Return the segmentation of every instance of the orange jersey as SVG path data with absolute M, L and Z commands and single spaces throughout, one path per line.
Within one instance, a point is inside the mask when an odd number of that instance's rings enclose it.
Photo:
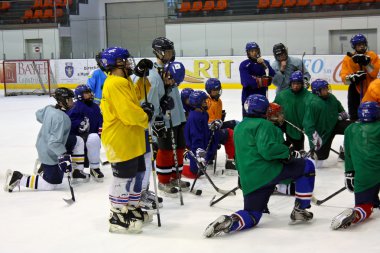
M 373 69 L 372 72 L 367 72 L 366 68 L 364 66 L 363 69 L 367 73 L 366 80 L 363 81 L 363 94 L 365 94 L 370 83 L 377 78 L 378 73 L 380 68 L 380 62 L 378 56 L 375 52 L 371 51 L 368 51 L 364 54 L 371 58 L 371 64 L 373 65 Z M 346 76 L 355 73 L 360 70 L 361 70 L 359 64 L 354 63 L 351 57 L 347 56 L 345 56 L 342 63 L 342 68 L 340 74 L 340 76 L 343 82 L 346 83 Z M 356 85 L 357 90 L 360 94 L 360 84 Z
M 380 79 L 376 79 L 372 82 L 371 82 L 364 97 L 363 96 L 362 102 L 364 102 L 371 101 L 376 102 L 380 104 Z
M 213 99 L 209 98 L 207 99 L 208 109 L 209 119 L 208 121 L 209 123 L 217 119 L 221 120 L 222 118 L 222 102 L 220 98 L 216 101 Z

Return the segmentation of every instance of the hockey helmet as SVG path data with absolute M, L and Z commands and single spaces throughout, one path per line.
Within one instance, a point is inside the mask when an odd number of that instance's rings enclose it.
M 203 91 L 197 90 L 193 92 L 192 92 L 189 97 L 189 102 L 191 107 L 192 106 L 194 108 L 199 108 L 205 110 L 207 110 L 207 106 L 203 106 L 204 101 L 208 99 L 208 95 Z
M 60 102 L 65 110 L 66 110 L 70 108 L 70 107 L 68 104 L 68 99 L 73 98 L 74 98 L 74 93 L 73 91 L 69 89 L 64 87 L 60 87 L 60 88 L 55 89 L 53 96 L 59 105 Z
M 282 107 L 279 104 L 275 103 L 270 103 L 267 112 L 267 119 L 277 124 L 282 125 L 284 121 L 284 116 L 282 111 Z
M 322 95 L 320 94 L 320 90 L 323 88 L 327 88 L 328 90 L 329 86 L 328 82 L 322 79 L 317 79 L 315 80 L 311 83 L 312 91 L 312 93 L 318 95 L 318 96 Z
M 281 54 L 285 53 L 287 59 L 288 55 L 288 53 L 287 49 L 284 44 L 280 43 L 273 45 L 273 53 L 276 60 L 280 60 L 278 58 Z
M 269 102 L 267 98 L 263 95 L 257 94 L 252 94 L 254 95 L 250 95 L 246 100 L 244 104 L 244 109 L 247 114 L 253 116 L 265 117 L 266 114 L 269 106 Z
M 191 88 L 186 88 L 182 90 L 181 93 L 181 100 L 183 104 L 187 104 L 185 103 L 188 98 L 189 100 L 190 95 L 195 91 Z
M 356 45 L 360 43 L 364 43 L 366 48 L 368 45 L 368 43 L 366 37 L 362 34 L 357 34 L 353 36 L 350 41 L 352 49 L 356 50 L 355 49 Z
M 171 62 L 165 66 L 165 72 L 169 74 L 171 79 L 172 79 L 175 81 L 176 85 L 178 85 L 184 81 L 185 73 L 185 69 L 184 65 L 180 62 Z
M 82 84 L 84 85 L 78 85 L 74 91 L 75 99 L 80 101 L 84 100 L 84 98 L 83 94 L 86 92 L 91 93 L 92 95 L 90 99 L 88 100 L 93 100 L 93 96 L 91 88 L 89 86 Z
M 359 105 L 358 112 L 358 117 L 360 122 L 370 122 L 377 121 L 380 117 L 380 107 L 377 102 L 364 102 Z
M 290 79 L 289 77 L 290 83 L 295 82 L 302 83 L 303 85 L 303 75 L 301 71 L 297 70 L 298 71 L 293 72 L 290 77 Z
M 120 68 L 117 65 L 117 60 L 119 59 L 125 61 L 123 62 L 128 62 L 131 57 L 127 49 L 119 47 L 110 47 L 105 50 L 105 51 L 101 53 L 100 58 L 100 63 L 103 68 L 107 71 L 109 71 L 116 68 Z M 131 69 L 135 68 L 131 65 Z
M 155 39 L 154 39 L 152 43 L 153 52 L 157 58 L 164 62 L 165 65 L 168 61 L 173 61 L 175 60 L 175 56 L 174 43 L 170 40 L 164 37 L 159 37 Z M 172 50 L 173 54 L 171 58 L 171 59 L 168 60 L 164 59 L 165 53 L 166 50 Z

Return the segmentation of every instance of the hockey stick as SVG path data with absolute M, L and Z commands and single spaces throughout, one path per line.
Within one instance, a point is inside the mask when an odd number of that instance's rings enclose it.
M 155 200 L 156 208 L 157 212 L 156 212 L 158 224 L 158 227 L 161 227 L 161 223 L 159 207 L 158 193 L 157 186 L 157 176 L 154 161 L 154 157 L 152 153 L 151 158 L 151 164 L 153 177 L 153 181 L 155 194 Z M 152 123 L 148 122 L 148 138 L 151 152 L 153 152 L 153 146 L 152 131 L 151 124 Z M 145 98 L 145 102 L 148 102 L 147 98 L 146 81 L 145 83 L 146 75 L 146 71 L 144 71 L 143 80 L 144 92 Z
M 70 190 L 71 194 L 71 199 L 67 199 L 63 198 L 63 199 L 66 203 L 70 205 L 72 204 L 76 201 L 75 198 L 73 188 L 71 184 L 71 177 L 69 173 L 68 172 L 68 177 L 67 175 Z
M 345 186 L 343 187 L 337 191 L 325 198 L 321 200 L 316 199 L 313 195 L 311 200 L 314 204 L 319 205 L 320 205 L 337 195 L 347 189 L 346 188 Z
M 215 200 L 214 200 L 216 197 L 216 195 L 214 195 L 210 202 L 210 206 L 212 206 L 217 203 L 219 202 L 228 196 L 232 195 L 236 195 L 236 191 L 241 188 L 238 186 L 236 186 L 236 187 L 229 191 L 227 193 Z
M 211 145 L 215 132 L 215 130 L 212 130 L 211 133 L 207 146 L 205 152 L 207 154 Z M 200 176 L 201 171 L 202 170 L 198 169 L 198 172 L 195 179 L 194 180 L 192 185 L 190 189 L 190 192 L 193 192 L 194 187 L 196 182 L 201 175 Z M 199 164 L 197 163 L 198 168 L 199 168 Z M 208 164 L 208 161 L 205 163 Z
M 196 157 L 191 150 L 187 150 L 186 153 L 190 155 L 196 162 L 200 170 L 206 177 L 213 187 L 218 193 L 225 194 L 229 191 L 226 190 L 223 190 L 217 187 L 210 177 L 207 173 L 204 167 L 196 158 Z M 232 192 L 233 195 L 236 195 L 236 193 Z

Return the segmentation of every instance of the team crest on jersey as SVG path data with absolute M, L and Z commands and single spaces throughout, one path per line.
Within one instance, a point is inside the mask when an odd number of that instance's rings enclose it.
M 65 68 L 65 73 L 68 78 L 71 78 L 72 77 L 74 73 L 74 69 L 73 64 L 72 62 L 66 62 L 65 65 L 66 65 Z

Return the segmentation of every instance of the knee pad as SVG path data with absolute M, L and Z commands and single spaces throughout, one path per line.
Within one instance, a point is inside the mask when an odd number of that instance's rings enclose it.
M 240 210 L 231 215 L 234 217 L 234 222 L 231 228 L 231 231 L 235 231 L 247 229 L 256 226 L 259 222 L 262 216 L 262 212 L 256 211 L 255 211 Z
M 90 168 L 99 168 L 100 160 L 100 156 L 101 142 L 98 134 L 92 133 L 88 136 L 86 144 L 87 150 L 87 156 L 90 164 Z

